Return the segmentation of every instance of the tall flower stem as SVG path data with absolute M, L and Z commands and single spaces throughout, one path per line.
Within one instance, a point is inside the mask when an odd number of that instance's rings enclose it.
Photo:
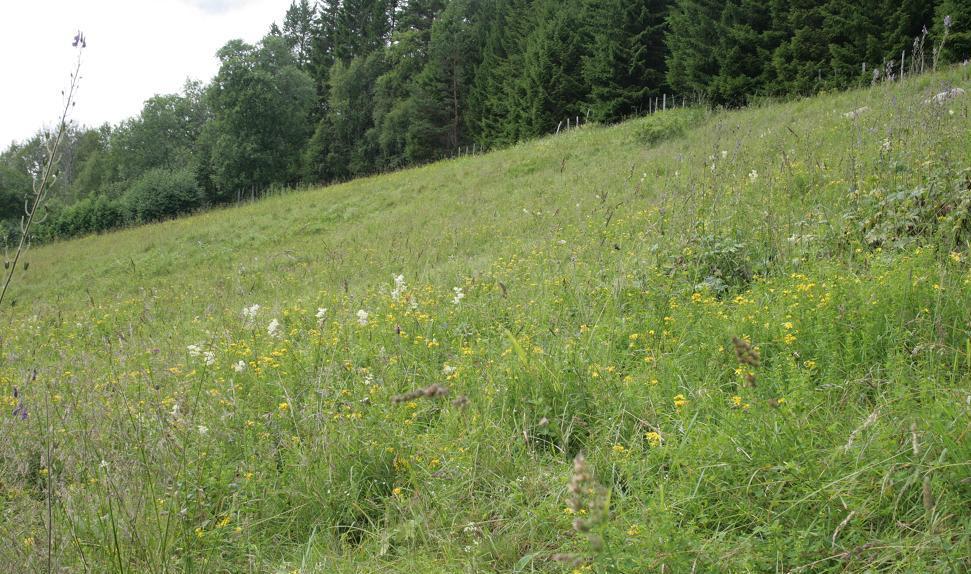
M 53 179 L 54 168 L 58 152 L 68 129 L 68 115 L 74 104 L 74 98 L 79 84 L 82 52 L 87 45 L 83 35 L 79 32 L 75 37 L 74 45 L 77 49 L 77 57 L 74 71 L 71 75 L 71 81 L 53 142 L 48 148 L 48 156 L 41 173 L 39 181 L 35 176 L 33 183 L 33 198 L 29 202 L 21 228 L 21 236 L 11 264 L 7 270 L 0 294 L 0 306 L 6 294 L 20 259 L 25 252 L 30 229 L 36 215 L 48 193 Z

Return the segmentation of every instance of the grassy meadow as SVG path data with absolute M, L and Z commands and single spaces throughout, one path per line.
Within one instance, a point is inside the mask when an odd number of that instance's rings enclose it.
M 676 109 L 611 127 L 588 126 L 504 150 L 264 200 L 158 224 L 34 248 L 0 315 L 0 572 L 273 572 L 967 572 L 971 564 L 971 95 L 931 105 L 924 100 L 955 85 L 971 91 L 968 66 L 872 88 L 729 112 Z

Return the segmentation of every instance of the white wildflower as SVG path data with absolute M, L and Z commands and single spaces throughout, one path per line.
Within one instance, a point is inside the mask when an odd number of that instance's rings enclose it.
M 245 326 L 249 328 L 254 325 L 256 316 L 260 309 L 260 304 L 253 304 L 253 305 L 246 307 L 242 310 L 242 314 Z
M 391 292 L 392 299 L 396 301 L 400 299 L 401 296 L 407 288 L 403 273 L 398 275 L 394 276 L 394 288 Z
M 279 337 L 281 334 L 281 326 L 279 321 L 276 318 L 272 319 L 267 328 L 268 334 L 272 337 Z
M 356 314 L 358 323 L 362 326 L 367 326 L 368 322 L 369 313 L 363 309 L 359 309 Z
M 205 435 L 207 434 L 209 430 L 207 426 L 202 425 L 198 425 L 197 429 L 200 435 Z
M 721 158 L 723 159 L 727 158 L 728 154 L 728 151 L 726 150 L 721 150 Z
M 465 295 L 462 287 L 454 287 L 453 290 L 454 294 L 453 299 L 453 303 L 456 305 L 460 304 L 461 300 L 464 299 Z
M 234 371 L 238 373 L 242 373 L 246 371 L 247 366 L 246 362 L 242 360 L 239 360 L 233 367 Z
M 447 364 L 445 364 L 442 369 L 442 371 L 443 375 L 447 376 L 451 375 L 457 371 L 456 367 L 451 366 Z
M 759 176 L 758 172 L 754 169 L 748 175 L 751 183 L 755 183 L 758 180 Z
M 210 350 L 204 350 L 201 345 L 192 344 L 187 346 L 187 351 L 191 357 L 202 357 L 206 366 L 212 366 L 215 362 L 215 353 Z

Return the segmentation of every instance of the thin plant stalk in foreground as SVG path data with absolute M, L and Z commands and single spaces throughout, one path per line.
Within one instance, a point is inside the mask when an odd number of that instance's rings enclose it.
M 48 142 L 48 157 L 39 175 L 35 173 L 32 182 L 32 197 L 28 197 L 25 206 L 25 214 L 22 219 L 20 239 L 12 261 L 8 267 L 5 263 L 6 273 L 0 293 L 0 304 L 1 306 L 17 267 L 18 262 L 29 246 L 28 239 L 30 229 L 36 215 L 48 194 L 50 186 L 55 178 L 54 171 L 58 152 L 68 128 L 68 115 L 74 104 L 74 98 L 79 84 L 82 52 L 86 45 L 86 38 L 79 30 L 73 40 L 72 46 L 76 48 L 77 54 L 75 68 L 72 74 L 63 109 L 58 124 L 57 130 L 52 143 Z

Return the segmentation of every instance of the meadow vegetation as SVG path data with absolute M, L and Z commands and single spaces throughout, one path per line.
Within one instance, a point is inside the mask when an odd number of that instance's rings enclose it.
M 481 156 L 466 157 L 142 227 L 34 248 L 0 315 L 0 570 L 14 572 L 960 572 L 971 568 L 971 265 L 971 97 L 924 102 L 951 87 L 971 88 L 967 65 L 895 83 L 729 112 L 677 108 L 610 127 L 589 126 Z

